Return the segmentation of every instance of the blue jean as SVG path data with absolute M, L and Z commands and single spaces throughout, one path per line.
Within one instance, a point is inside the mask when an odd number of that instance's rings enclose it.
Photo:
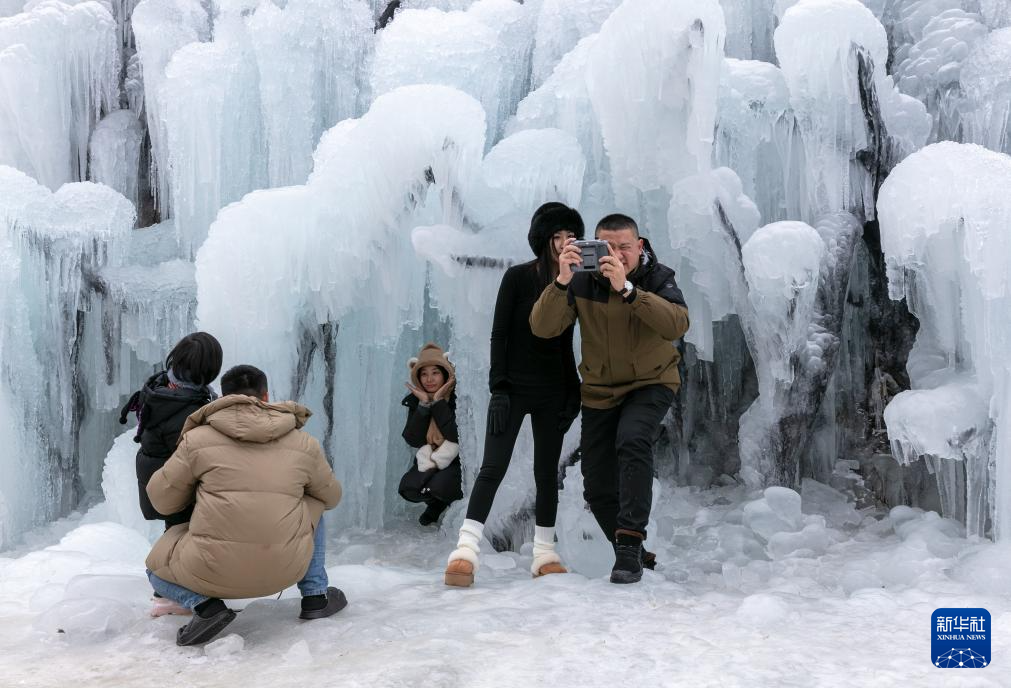
M 321 517 L 314 534 L 314 549 L 307 571 L 297 585 L 303 597 L 315 595 L 325 595 L 328 587 L 328 577 L 325 569 L 326 539 L 325 512 Z
M 315 530 L 313 543 L 314 549 L 308 568 L 304 576 L 297 585 L 303 597 L 315 595 L 325 595 L 328 587 L 328 578 L 325 568 L 325 513 L 320 519 Z M 154 591 L 163 597 L 170 599 L 187 608 L 192 609 L 210 598 L 163 579 L 148 570 L 147 575 Z

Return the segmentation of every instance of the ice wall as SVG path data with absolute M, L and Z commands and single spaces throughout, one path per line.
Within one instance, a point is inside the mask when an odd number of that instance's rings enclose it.
M 150 179 L 155 201 L 164 213 L 170 206 L 169 152 L 164 111 L 166 104 L 161 90 L 165 80 L 165 69 L 175 52 L 189 43 L 210 40 L 210 25 L 207 11 L 198 0 L 142 0 L 136 7 L 132 15 L 132 26 L 134 33 L 143 94 L 143 105 L 151 140 Z
M 599 32 L 583 39 L 562 59 L 542 85 L 521 102 L 507 130 L 550 127 L 566 130 L 578 139 L 588 158 L 583 210 L 590 216 L 608 213 L 618 206 L 637 217 L 649 236 L 658 239 L 667 238 L 667 215 L 671 187 L 681 178 L 709 169 L 724 35 L 723 16 L 717 2 L 671 4 L 652 0 L 627 0 L 606 19 Z M 623 71 L 612 68 L 619 63 L 628 65 Z M 665 241 L 654 241 L 665 252 Z
M 46 189 L 22 173 L 9 167 L 0 167 L 0 247 L 0 304 L 3 326 L 0 330 L 0 445 L 8 456 L 17 459 L 0 461 L 0 549 L 11 544 L 19 533 L 56 514 L 57 504 L 49 504 L 36 493 L 43 490 L 52 490 L 58 498 L 62 483 L 46 470 L 47 458 L 45 446 L 30 429 L 40 425 L 44 417 L 41 401 L 37 396 L 23 392 L 42 386 L 42 368 L 23 340 L 29 332 L 27 308 L 18 288 L 21 275 L 21 262 L 9 229 L 25 208 L 45 199 L 48 194 Z
M 116 23 L 106 7 L 96 2 L 69 5 L 54 0 L 31 4 L 31 9 L 0 20 L 0 139 L 0 164 L 17 168 L 54 190 L 64 183 L 86 179 L 88 168 L 88 144 L 92 129 L 101 113 L 117 106 L 119 58 Z
M 856 0 L 802 0 L 785 11 L 775 34 L 776 51 L 786 79 L 805 148 L 808 183 L 807 202 L 801 217 L 807 220 L 823 212 L 848 211 L 873 219 L 876 188 L 892 163 L 925 143 L 931 124 L 923 104 L 898 92 L 885 72 L 889 46 L 885 29 L 871 11 Z
M 145 133 L 143 124 L 138 117 L 138 113 L 128 109 L 123 109 L 111 113 L 99 122 L 91 136 L 89 148 L 90 170 L 90 180 L 110 187 L 132 202 L 135 208 L 140 206 L 140 162 Z
M 860 225 L 856 218 L 844 212 L 821 216 L 814 227 L 791 221 L 769 224 L 755 232 L 741 250 L 751 309 L 743 311 L 741 319 L 758 374 L 759 397 L 740 419 L 741 477 L 750 485 L 797 485 L 805 475 L 824 480 L 829 477 L 836 457 L 810 454 L 813 432 L 835 371 L 843 325 L 843 312 L 850 279 L 850 270 Z
M 68 184 L 52 193 L 13 169 L 0 167 L 0 187 L 7 198 L 2 236 L 8 263 L 14 267 L 0 294 L 4 325 L 0 370 L 8 409 L 15 409 L 20 431 L 13 439 L 24 448 L 29 458 L 22 470 L 44 478 L 33 485 L 18 481 L 24 491 L 16 496 L 21 517 L 30 521 L 54 516 L 73 505 L 80 494 L 82 476 L 78 472 L 82 455 L 98 447 L 89 446 L 84 428 L 91 405 L 84 401 L 104 380 L 105 365 L 100 321 L 87 315 L 98 301 L 95 292 L 96 274 L 104 268 L 124 263 L 126 238 L 135 219 L 132 204 L 109 188 L 87 182 Z M 23 499 L 37 502 L 32 508 L 19 504 Z
M 398 13 L 394 22 L 379 34 L 370 82 L 376 97 L 404 85 L 431 83 L 455 87 L 475 97 L 482 105 L 487 115 L 488 138 L 489 146 L 500 137 L 505 120 L 525 93 L 529 78 L 533 15 L 530 7 L 507 0 L 481 0 L 465 11 L 444 12 L 438 9 L 406 10 Z
M 364 67 L 372 45 L 372 16 L 367 6 L 359 0 L 293 0 L 282 7 L 269 2 L 250 7 L 241 2 L 221 4 L 214 18 L 213 40 L 207 40 L 206 18 L 196 6 L 183 4 L 147 8 L 139 5 L 134 22 L 144 73 L 149 126 L 158 133 L 152 133 L 154 158 L 159 174 L 159 203 L 175 221 L 181 257 L 192 259 L 219 209 L 255 189 L 304 182 L 311 168 L 312 152 L 322 133 L 339 120 L 359 114 L 367 101 Z
M 781 69 L 767 62 L 726 58 L 721 71 L 715 141 L 713 151 L 714 164 L 733 169 L 740 178 L 744 193 L 756 203 L 764 220 L 771 221 L 800 217 L 804 206 L 806 176 L 801 173 L 805 163 L 801 139 L 797 134 L 788 86 Z
M 618 6 L 622 4 L 622 0 L 543 0 L 538 15 L 532 61 L 532 86 L 537 89 L 549 78 L 557 65 L 584 38 L 597 33 L 603 23 Z
M 647 228 L 661 232 L 665 224 L 671 186 L 681 178 L 709 169 L 725 27 L 719 5 L 715 2 L 672 4 L 647 0 L 627 0 L 605 21 L 595 48 L 590 52 L 585 79 L 610 165 L 615 204 L 640 217 Z M 630 70 L 615 70 L 613 65 L 625 61 L 632 46 L 638 58 Z M 654 97 L 641 98 L 644 93 Z
M 979 144 L 991 149 L 1011 153 L 1011 27 L 995 30 L 977 43 L 963 65 L 961 82 L 966 98 L 964 121 L 966 130 L 965 141 Z
M 941 12 L 931 18 L 909 41 L 896 49 L 894 61 L 897 65 L 895 73 L 897 84 L 901 91 L 924 102 L 933 119 L 931 141 L 959 139 L 962 124 L 963 94 L 960 83 L 962 68 L 974 47 L 987 35 L 987 29 L 978 16 L 958 8 L 953 8 Z
M 944 142 L 925 147 L 895 169 L 883 187 L 879 205 L 883 250 L 888 265 L 889 293 L 894 300 L 904 298 L 922 325 L 907 367 L 914 390 L 900 393 L 886 408 L 885 417 L 895 455 L 906 462 L 923 456 L 936 463 L 944 458 L 965 461 L 967 495 L 948 495 L 944 507 L 957 514 L 964 499 L 967 526 L 972 533 L 983 534 L 991 521 L 998 539 L 1006 539 L 1011 503 L 1007 464 L 999 459 L 1008 451 L 1011 429 L 1009 346 L 1008 316 L 1011 281 L 1011 202 L 1006 191 L 1011 180 L 1011 158 L 975 145 Z
M 727 28 L 726 53 L 729 58 L 775 62 L 775 52 L 773 44 L 773 34 L 775 27 L 775 0 L 721 0 L 720 4 L 724 15 Z

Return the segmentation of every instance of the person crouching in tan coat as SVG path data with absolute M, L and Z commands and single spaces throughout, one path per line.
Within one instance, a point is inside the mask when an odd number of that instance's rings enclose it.
M 147 495 L 160 513 L 175 513 L 193 504 L 192 520 L 169 529 L 155 544 L 146 561 L 149 579 L 156 592 L 195 612 L 192 621 L 178 630 L 177 645 L 193 645 L 207 642 L 221 632 L 237 615 L 221 601 L 272 595 L 296 583 L 302 594 L 302 619 L 324 618 L 341 610 L 348 602 L 339 589 L 329 586 L 325 567 L 325 533 L 323 511 L 337 506 L 342 491 L 316 439 L 301 429 L 312 412 L 292 401 L 270 403 L 266 375 L 254 366 L 242 365 L 230 369 L 221 379 L 222 398 L 199 409 L 186 419 L 176 451 L 148 483 Z

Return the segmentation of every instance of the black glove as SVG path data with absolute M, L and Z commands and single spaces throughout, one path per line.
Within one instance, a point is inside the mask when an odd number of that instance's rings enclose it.
M 569 429 L 577 416 L 579 415 L 581 406 L 579 393 L 575 393 L 567 396 L 563 409 L 558 416 L 559 419 L 558 428 L 562 433 L 566 433 Z
M 493 393 L 489 402 L 487 432 L 491 435 L 499 435 L 505 431 L 508 423 L 510 407 L 510 401 L 508 395 L 504 393 Z

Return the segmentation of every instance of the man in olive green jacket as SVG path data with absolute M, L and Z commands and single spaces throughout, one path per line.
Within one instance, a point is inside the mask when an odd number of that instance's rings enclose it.
M 572 272 L 572 266 L 581 263 L 580 249 L 570 242 L 561 254 L 559 277 L 545 289 L 531 312 L 530 323 L 534 336 L 553 338 L 578 319 L 582 344 L 581 385 L 582 410 L 581 461 L 585 499 L 607 538 L 614 543 L 616 559 L 610 580 L 616 584 L 640 581 L 644 562 L 642 546 L 651 509 L 653 469 L 652 445 L 681 382 L 678 370 L 680 355 L 674 343 L 689 329 L 688 311 L 671 269 L 659 263 L 647 240 L 640 238 L 635 220 L 623 215 L 609 215 L 598 223 L 596 237 L 608 243 L 610 255 L 601 258 L 598 272 Z M 652 558 L 644 563 L 652 568 Z
M 147 484 L 147 495 L 160 513 L 174 513 L 193 504 L 191 521 L 169 529 L 154 546 L 146 561 L 154 591 L 195 612 L 193 621 L 179 630 L 178 645 L 198 644 L 210 640 L 236 617 L 221 601 L 272 595 L 298 582 L 303 598 L 301 619 L 313 619 L 331 615 L 347 604 L 342 592 L 327 585 L 323 512 L 336 506 L 342 491 L 316 439 L 301 429 L 310 415 L 309 409 L 290 401 L 269 403 L 266 375 L 252 366 L 237 366 L 222 376 L 222 397 L 188 416 L 175 452 Z

